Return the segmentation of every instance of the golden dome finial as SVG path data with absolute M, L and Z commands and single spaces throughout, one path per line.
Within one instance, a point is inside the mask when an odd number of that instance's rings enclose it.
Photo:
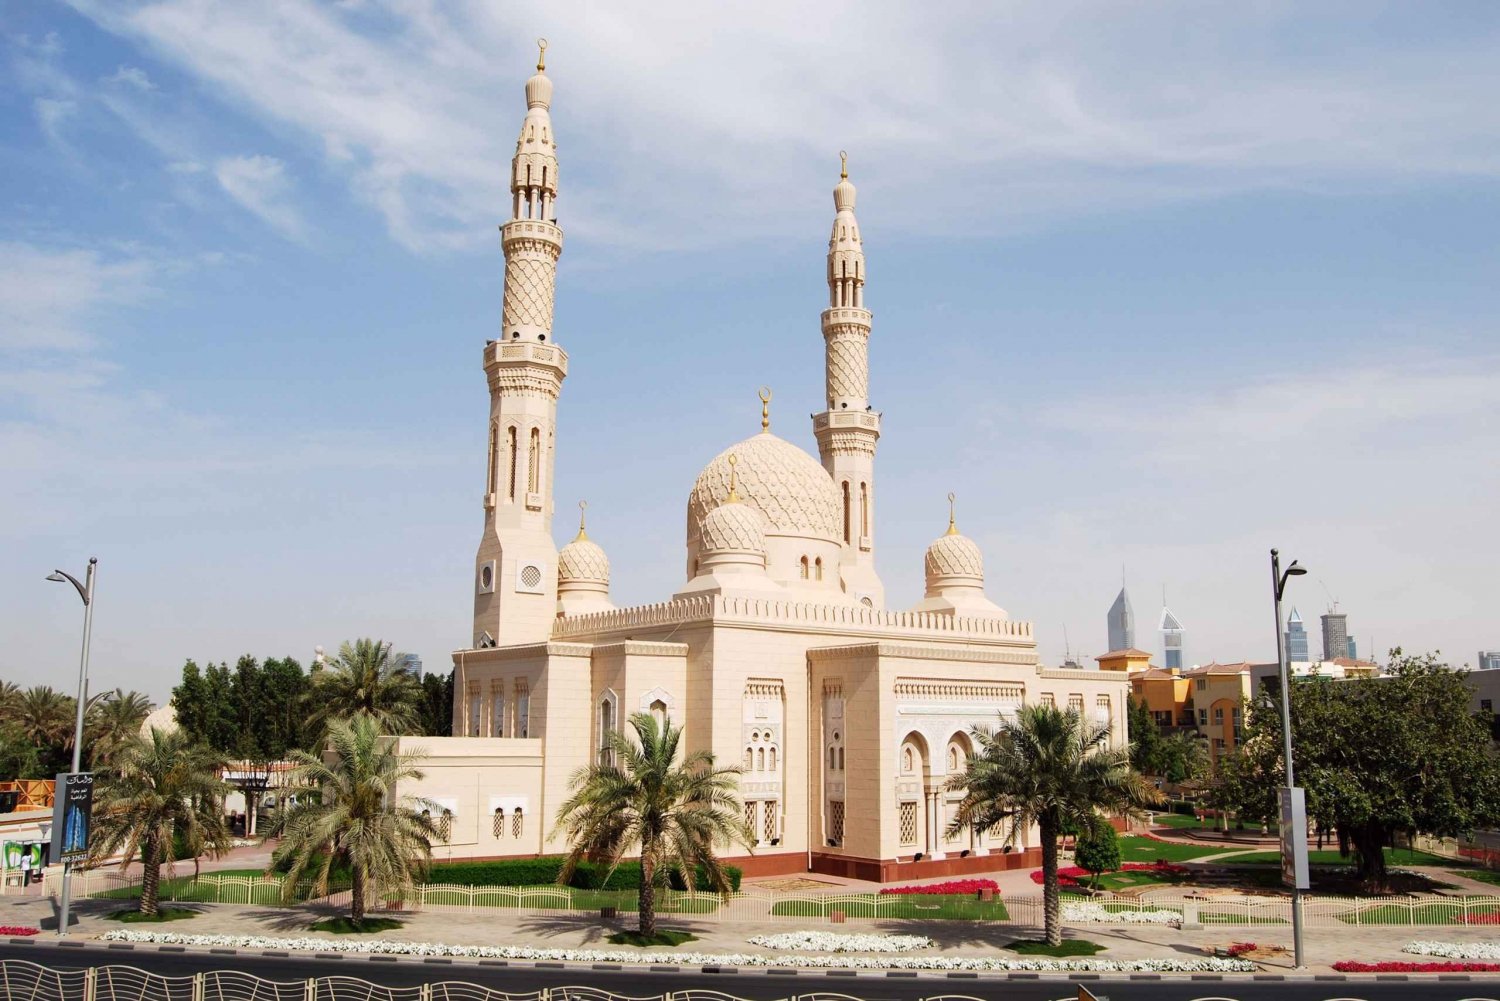
M 545 71 L 545 53 L 548 46 L 548 41 L 544 38 L 540 38 L 536 41 L 539 48 L 539 53 L 538 62 L 536 68 L 539 73 Z
M 762 428 L 763 432 L 768 431 L 770 423 L 769 412 L 769 405 L 772 398 L 772 392 L 770 388 L 764 386 L 759 389 L 759 398 L 762 403 Z
M 841 160 L 841 180 L 847 180 L 848 175 L 847 170 L 847 152 L 841 149 L 839 153 Z
M 727 460 L 730 466 L 730 480 L 729 491 L 725 503 L 739 503 L 740 499 L 737 493 L 737 479 L 736 466 L 739 458 L 734 454 L 730 454 Z
M 950 506 L 950 520 L 948 529 L 945 535 L 959 535 L 956 525 L 955 503 L 956 499 L 955 493 L 949 492 L 947 496 Z
M 573 541 L 587 540 L 585 525 L 586 515 L 586 509 L 588 505 L 586 500 L 581 500 L 577 503 L 580 510 L 580 521 L 578 533 Z

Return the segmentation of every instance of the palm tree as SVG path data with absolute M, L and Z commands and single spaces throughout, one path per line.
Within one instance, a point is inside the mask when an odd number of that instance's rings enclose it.
M 8 723 L 14 720 L 21 701 L 21 689 L 11 681 L 0 681 L 0 724 Z
M 54 765 L 62 765 L 65 754 L 71 747 L 75 722 L 74 715 L 75 700 L 47 686 L 33 686 L 20 693 L 16 719 L 23 733 L 37 746 L 45 762 Z
M 113 692 L 105 693 L 88 708 L 85 730 L 91 762 L 96 767 L 107 766 L 118 751 L 129 743 L 131 738 L 140 734 L 142 725 L 152 710 L 152 704 L 147 696 L 135 691 L 126 692 L 117 687 Z
M 154 728 L 133 737 L 118 749 L 95 797 L 93 812 L 95 831 L 92 854 L 97 861 L 120 853 L 122 870 L 139 857 L 143 868 L 140 914 L 157 915 L 161 868 L 164 861 L 170 871 L 175 860 L 174 834 L 182 835 L 185 842 L 217 856 L 230 848 L 230 838 L 224 815 L 223 800 L 230 788 L 217 776 L 221 760 L 210 748 L 193 740 L 185 731 Z
M 364 920 L 368 894 L 408 892 L 425 873 L 431 858 L 431 841 L 438 836 L 429 813 L 441 808 L 427 800 L 397 795 L 397 783 L 424 777 L 416 766 L 425 754 L 397 752 L 394 742 L 384 738 L 374 715 L 357 715 L 348 719 L 330 719 L 327 724 L 327 743 L 337 759 L 331 764 L 301 749 L 291 752 L 291 782 L 311 784 L 316 790 L 280 816 L 265 836 L 282 838 L 273 855 L 273 868 L 286 868 L 282 899 L 290 904 L 303 880 L 310 875 L 319 897 L 328 895 L 330 876 L 335 870 L 348 870 L 352 879 L 351 919 L 356 926 Z
M 647 938 L 656 935 L 655 890 L 658 882 L 675 870 L 690 886 L 701 871 L 714 891 L 727 895 L 731 886 L 727 873 L 714 852 L 715 843 L 751 844 L 750 834 L 740 815 L 737 767 L 716 767 L 713 753 L 705 750 L 690 753 L 677 765 L 682 730 L 641 711 L 628 718 L 636 740 L 621 731 L 609 731 L 600 763 L 581 768 L 572 778 L 572 796 L 558 809 L 557 820 L 572 846 L 558 880 L 566 884 L 583 858 L 616 866 L 625 852 L 638 849 L 641 863 L 639 898 L 639 932 Z
M 1040 704 L 1023 707 L 1013 719 L 1002 716 L 998 728 L 976 727 L 971 732 L 977 748 L 966 772 L 949 779 L 949 787 L 966 793 L 948 830 L 955 835 L 968 825 L 980 829 L 1004 824 L 1012 840 L 1033 825 L 1039 829 L 1042 852 L 1046 941 L 1054 947 L 1061 943 L 1058 867 L 1058 837 L 1066 823 L 1084 830 L 1101 811 L 1130 815 L 1160 796 L 1131 766 L 1128 747 L 1109 747 L 1110 727 L 1087 722 L 1077 710 Z
M 314 673 L 312 697 L 314 707 L 313 722 L 319 724 L 336 717 L 369 716 L 384 733 L 395 735 L 416 733 L 420 726 L 420 710 L 424 699 L 421 684 L 404 665 L 405 654 L 393 652 L 390 644 L 379 640 L 360 639 L 352 643 L 345 642 L 327 668 Z

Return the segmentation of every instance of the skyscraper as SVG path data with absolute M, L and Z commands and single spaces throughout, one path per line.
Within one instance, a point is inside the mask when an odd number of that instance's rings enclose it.
M 1322 659 L 1327 661 L 1350 656 L 1350 649 L 1346 614 L 1331 611 L 1321 617 L 1323 654 Z
M 1293 606 L 1287 619 L 1285 633 L 1285 646 L 1288 663 L 1310 663 L 1310 654 L 1308 636 L 1305 630 L 1303 621 L 1297 609 Z
M 1350 659 L 1358 659 L 1356 638 L 1351 635 L 1347 637 L 1347 657 Z
M 1167 670 L 1181 669 L 1183 665 L 1182 656 L 1183 634 L 1185 630 L 1177 617 L 1164 604 L 1158 628 L 1162 635 L 1164 666 Z
M 1109 647 L 1111 651 L 1124 650 L 1134 648 L 1135 644 L 1134 630 L 1135 618 L 1126 590 L 1123 586 L 1107 615 Z

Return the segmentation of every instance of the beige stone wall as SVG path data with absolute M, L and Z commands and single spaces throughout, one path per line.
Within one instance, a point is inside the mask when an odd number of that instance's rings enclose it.
M 418 807 L 431 811 L 435 823 L 448 828 L 448 839 L 433 846 L 433 860 L 535 854 L 541 845 L 543 824 L 543 770 L 544 742 L 538 739 L 398 737 L 396 746 L 401 753 L 422 753 L 421 780 L 400 786 L 397 794 L 415 796 L 430 801 Z

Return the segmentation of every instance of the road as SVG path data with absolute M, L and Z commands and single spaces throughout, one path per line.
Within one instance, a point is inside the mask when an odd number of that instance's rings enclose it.
M 149 947 L 126 949 L 78 939 L 63 947 L 45 940 L 23 944 L 0 942 L 0 959 L 27 960 L 51 969 L 72 970 L 93 966 L 126 965 L 171 977 L 230 968 L 278 982 L 335 976 L 361 978 L 390 988 L 458 981 L 482 985 L 493 990 L 526 993 L 541 989 L 585 986 L 638 999 L 691 990 L 716 991 L 755 1001 L 774 1001 L 795 995 L 838 994 L 873 1001 L 905 1001 L 949 995 L 1006 1001 L 1055 1001 L 1076 998 L 1079 984 L 1110 1001 L 1382 1001 L 1500 1001 L 1500 979 L 1476 977 L 1438 981 L 1431 977 L 1382 979 L 1271 979 L 1152 977 L 1146 974 L 1117 979 L 1087 975 L 1072 982 L 1059 978 L 1037 979 L 979 975 L 851 973 L 749 969 L 727 970 L 599 964 L 593 966 L 501 961 L 466 962 L 409 957 L 373 959 L 360 956 L 269 955 L 245 950 L 173 951 Z M 54 1001 L 43 996 L 29 1001 Z

